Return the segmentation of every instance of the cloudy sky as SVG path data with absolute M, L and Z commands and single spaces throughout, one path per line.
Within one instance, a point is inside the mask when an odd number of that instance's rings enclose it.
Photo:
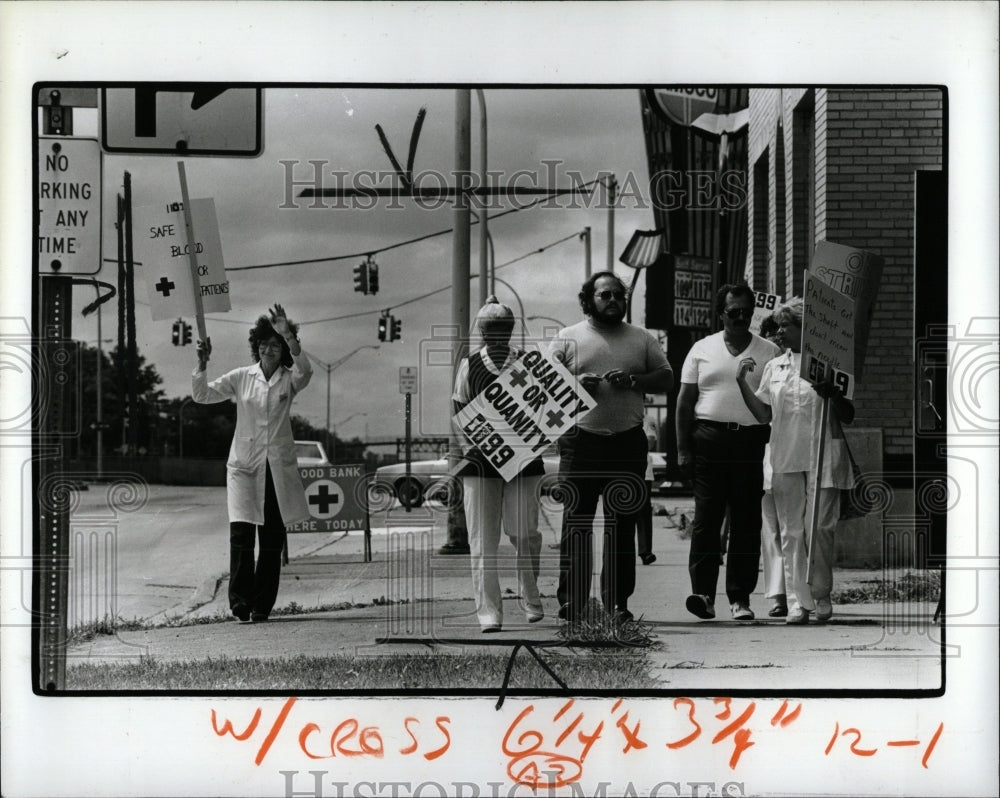
M 400 207 L 310 208 L 310 200 L 294 199 L 299 208 L 280 207 L 299 192 L 287 186 L 289 171 L 297 182 L 313 179 L 313 160 L 323 161 L 323 172 L 392 171 L 375 129 L 379 123 L 403 165 L 418 109 L 427 108 L 414 163 L 414 172 L 450 175 L 454 168 L 455 89 L 449 88 L 384 89 L 332 87 L 266 87 L 264 94 L 264 152 L 257 158 L 191 157 L 184 162 L 191 197 L 214 197 L 227 268 L 365 253 L 452 227 L 452 207 L 404 200 Z M 360 413 L 337 430 L 343 435 L 379 435 L 403 435 L 403 400 L 398 391 L 399 366 L 421 366 L 414 434 L 442 434 L 447 421 L 450 370 L 433 351 L 441 349 L 439 326 L 450 322 L 452 238 L 450 233 L 377 255 L 381 289 L 375 297 L 353 291 L 353 269 L 363 258 L 230 272 L 232 311 L 207 316 L 207 328 L 214 344 L 210 376 L 248 362 L 247 331 L 256 316 L 278 301 L 302 327 L 300 335 L 306 350 L 329 364 L 362 345 L 377 345 L 377 315 L 437 288 L 449 289 L 391 311 L 402 323 L 402 340 L 360 352 L 332 373 L 332 423 Z M 652 212 L 644 201 L 648 182 L 638 89 L 487 89 L 488 166 L 504 183 L 520 172 L 519 185 L 564 186 L 614 172 L 623 195 L 614 215 L 616 268 L 630 281 L 632 271 L 616 261 L 634 231 L 654 227 Z M 526 208 L 489 224 L 498 266 L 564 239 L 569 240 L 497 271 L 523 302 L 525 316 L 548 316 L 569 324 L 581 318 L 575 296 L 585 272 L 585 247 L 578 234 L 591 227 L 593 270 L 603 269 L 607 261 L 607 210 L 596 196 L 588 202 L 563 198 L 549 207 Z M 114 206 L 126 170 L 131 176 L 134 205 L 155 204 L 180 198 L 177 157 L 107 155 L 104 160 L 104 258 L 115 258 Z M 196 350 L 171 345 L 171 321 L 152 321 L 144 282 L 136 284 L 138 349 L 161 373 L 167 396 L 187 396 Z M 296 401 L 296 411 L 319 427 L 326 422 L 326 372 L 319 369 L 312 385 Z M 479 170 L 479 105 L 472 94 L 472 169 Z M 95 321 L 73 317 L 74 337 L 96 340 Z M 527 320 L 527 337 L 542 337 L 551 320 Z M 478 273 L 478 226 L 472 226 L 471 272 Z M 498 281 L 497 295 L 519 312 L 514 293 Z M 81 286 L 73 305 L 78 309 L 93 298 L 93 289 Z M 114 337 L 113 314 L 105 309 L 104 338 Z M 478 306 L 479 284 L 474 278 L 470 284 L 472 315 Z M 115 264 L 106 264 L 100 279 L 115 283 Z M 515 203 L 497 200 L 490 215 L 516 207 Z M 639 288 L 634 320 L 642 322 L 642 292 Z

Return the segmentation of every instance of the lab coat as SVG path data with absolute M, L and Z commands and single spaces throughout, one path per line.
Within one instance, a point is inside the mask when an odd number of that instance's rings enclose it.
M 286 527 L 310 518 L 298 469 L 293 435 L 289 419 L 292 398 L 310 382 L 312 372 L 308 357 L 304 353 L 294 358 L 292 369 L 280 365 L 267 381 L 258 363 L 233 370 L 209 383 L 205 370 L 195 370 L 192 376 L 192 397 L 195 402 L 207 404 L 233 399 L 237 406 L 236 427 L 227 463 L 227 493 L 229 521 L 264 524 L 265 464 L 269 464 L 282 520 Z

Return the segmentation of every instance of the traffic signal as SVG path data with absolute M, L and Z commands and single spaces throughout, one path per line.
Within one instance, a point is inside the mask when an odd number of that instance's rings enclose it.
M 192 341 L 192 328 L 190 324 L 182 322 L 182 345 L 189 345 Z
M 180 345 L 181 337 L 181 326 L 183 322 L 179 319 L 173 323 L 172 328 L 172 344 L 176 346 Z
M 367 277 L 368 293 L 373 295 L 378 294 L 379 284 L 378 264 L 370 260 L 367 265 Z
M 400 340 L 401 336 L 401 320 L 395 318 L 390 315 L 390 341 Z
M 369 291 L 368 268 L 368 263 L 362 263 L 354 268 L 354 291 L 368 295 Z
M 388 326 L 388 317 L 384 315 L 378 319 L 378 337 L 380 341 L 386 341 L 388 338 L 387 330 Z

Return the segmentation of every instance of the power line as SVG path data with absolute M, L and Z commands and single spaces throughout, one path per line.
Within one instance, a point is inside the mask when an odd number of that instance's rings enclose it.
M 378 314 L 412 304 L 449 289 L 451 285 L 447 285 L 392 305 L 386 308 L 381 308 L 317 320 L 297 322 L 300 327 L 321 323 L 325 323 Z M 541 253 L 558 245 L 578 238 L 581 233 L 575 232 L 570 235 L 533 250 L 496 266 L 495 270 L 503 269 L 527 258 Z M 254 321 L 247 321 L 206 314 L 213 322 L 227 323 L 253 326 Z M 471 274 L 470 279 L 479 275 Z
M 337 255 L 315 258 L 231 267 L 226 268 L 227 272 L 243 271 L 288 266 L 301 265 L 348 260 L 374 255 L 450 233 L 454 229 L 449 227 L 432 233 L 375 249 L 343 255 Z M 531 202 L 521 207 L 513 208 L 488 217 L 488 221 L 496 219 L 531 208 L 552 199 L 547 196 Z M 597 184 L 600 180 L 594 180 L 581 186 L 580 190 L 586 189 Z M 479 219 L 472 220 L 472 224 L 479 224 Z
M 356 313 L 305 322 L 301 322 L 300 326 L 331 322 L 343 320 L 381 313 L 399 308 L 422 300 L 447 290 L 452 286 L 447 285 L 412 298 L 394 304 L 386 308 L 363 311 Z M 580 232 L 575 232 L 570 235 L 527 253 L 504 263 L 496 266 L 494 270 L 499 270 L 532 256 L 539 254 L 562 243 L 579 238 Z M 475 277 L 479 275 L 470 275 L 470 279 Z

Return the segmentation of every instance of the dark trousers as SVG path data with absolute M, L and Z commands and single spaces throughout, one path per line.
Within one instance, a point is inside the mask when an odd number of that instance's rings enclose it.
M 286 540 L 286 533 L 279 509 L 269 464 L 266 468 L 265 485 L 264 524 L 259 526 L 246 522 L 230 522 L 230 565 L 229 600 L 231 610 L 235 615 L 248 610 L 254 615 L 268 617 L 275 603 L 280 579 L 282 555 Z M 254 551 L 256 537 L 259 541 L 259 555 L 255 564 Z
M 652 482 L 646 480 L 645 484 L 646 492 L 646 500 L 636 518 L 637 554 L 640 556 L 652 554 L 652 506 L 651 502 Z
M 602 599 L 606 610 L 625 609 L 635 586 L 635 517 L 645 503 L 646 438 L 641 426 L 615 435 L 596 435 L 579 429 L 572 431 L 560 440 L 560 478 L 563 483 L 563 516 L 560 546 L 560 575 L 557 596 L 561 606 L 566 606 L 568 619 L 579 618 L 585 609 L 589 598 L 592 572 L 592 533 L 598 498 L 602 500 L 604 517 L 604 553 L 601 576 Z
M 761 548 L 761 500 L 763 493 L 763 452 L 769 436 L 769 425 L 764 425 L 728 430 L 697 423 L 693 438 L 694 448 L 694 490 L 695 508 L 689 558 L 689 571 L 693 593 L 714 597 L 722 558 L 721 530 L 728 508 L 729 516 L 728 548 L 726 558 L 726 593 L 730 602 L 747 602 L 757 585 Z

